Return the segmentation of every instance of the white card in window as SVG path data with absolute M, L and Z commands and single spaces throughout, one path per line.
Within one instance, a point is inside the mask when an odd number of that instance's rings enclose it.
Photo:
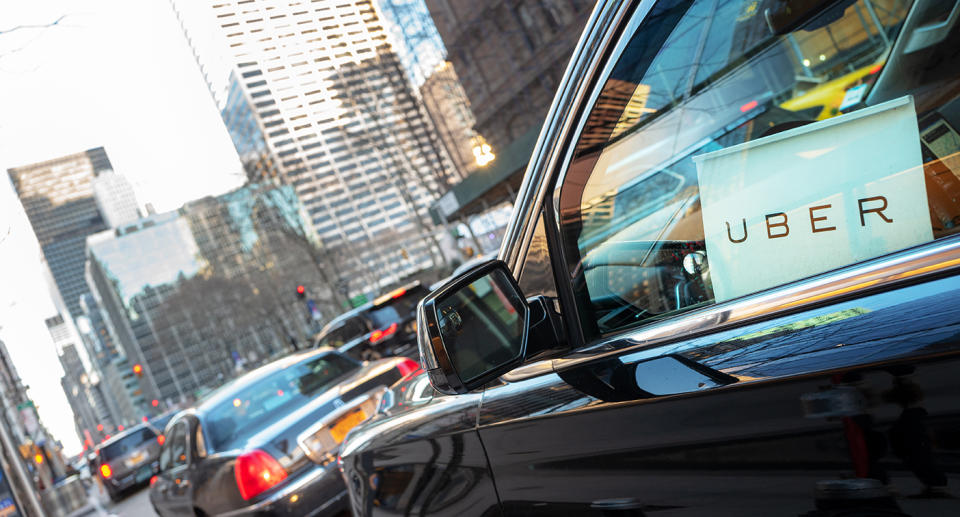
M 727 300 L 930 241 L 932 237 L 916 115 L 912 98 L 907 96 L 841 116 L 809 124 L 732 147 L 694 157 L 697 166 L 708 261 L 716 302 Z

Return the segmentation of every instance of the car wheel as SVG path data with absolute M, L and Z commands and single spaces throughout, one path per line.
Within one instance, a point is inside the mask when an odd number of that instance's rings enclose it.
M 109 497 L 112 502 L 116 503 L 120 501 L 122 499 L 121 494 L 113 490 L 109 489 L 107 491 Z

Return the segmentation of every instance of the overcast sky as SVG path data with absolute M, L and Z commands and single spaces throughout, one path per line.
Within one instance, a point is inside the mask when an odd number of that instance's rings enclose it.
M 59 381 L 62 372 L 52 342 L 42 321 L 55 312 L 40 272 L 39 247 L 8 178 L 7 169 L 104 145 L 115 170 L 131 179 L 141 204 L 150 202 L 160 211 L 174 209 L 193 198 L 222 193 L 243 183 L 240 163 L 167 0 L 35 0 L 0 3 L 0 186 L 0 337 L 6 344 L 37 405 L 43 422 L 71 453 L 80 451 L 69 409 Z M 63 16 L 53 27 L 12 29 L 20 25 L 46 25 Z

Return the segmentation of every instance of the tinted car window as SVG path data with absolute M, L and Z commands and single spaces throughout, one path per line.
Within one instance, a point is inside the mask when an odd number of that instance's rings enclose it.
M 173 467 L 184 465 L 188 462 L 187 424 L 182 421 L 176 424 L 173 429 L 169 441 L 171 446 L 170 461 Z
M 407 319 L 411 318 L 418 303 L 429 292 L 421 287 L 409 289 L 402 295 L 392 299 L 384 304 L 373 308 L 369 312 L 369 316 L 375 329 L 383 329 L 393 323 L 397 323 Z
M 311 358 L 271 373 L 250 384 L 233 390 L 233 396 L 211 409 L 206 420 L 207 435 L 213 450 L 223 450 L 226 445 L 236 438 L 248 435 L 268 425 L 293 409 L 302 405 L 335 383 L 337 379 L 359 367 L 358 363 L 339 354 L 327 354 Z
M 559 190 L 561 236 L 584 327 L 589 334 L 605 333 L 754 292 L 914 246 L 954 233 L 960 222 L 959 141 L 956 69 L 933 74 L 943 87 L 936 92 L 887 63 L 906 55 L 894 48 L 911 3 L 894 1 L 837 2 L 820 11 L 796 18 L 800 26 L 776 26 L 778 3 L 747 0 L 658 1 L 633 34 L 612 69 L 581 131 L 572 163 Z M 774 17 L 763 16 L 768 7 L 774 10 Z M 878 16 L 861 16 L 872 9 Z
M 136 431 L 102 448 L 100 452 L 100 457 L 103 462 L 109 462 L 133 451 L 140 447 L 145 443 L 156 439 L 156 434 L 149 429 L 145 428 Z
M 370 331 L 362 317 L 358 315 L 347 319 L 324 331 L 318 341 L 318 346 L 328 346 L 336 348 Z

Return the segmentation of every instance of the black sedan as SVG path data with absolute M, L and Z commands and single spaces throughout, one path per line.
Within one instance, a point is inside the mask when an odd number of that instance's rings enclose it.
M 161 472 L 152 483 L 149 499 L 159 515 L 335 515 L 347 510 L 346 492 L 335 461 L 339 445 L 348 431 L 373 413 L 384 388 L 419 368 L 416 362 L 403 358 L 392 358 L 363 364 L 327 348 L 290 356 L 260 368 L 224 386 L 194 408 L 182 412 L 166 426 L 166 438 L 160 457 Z

